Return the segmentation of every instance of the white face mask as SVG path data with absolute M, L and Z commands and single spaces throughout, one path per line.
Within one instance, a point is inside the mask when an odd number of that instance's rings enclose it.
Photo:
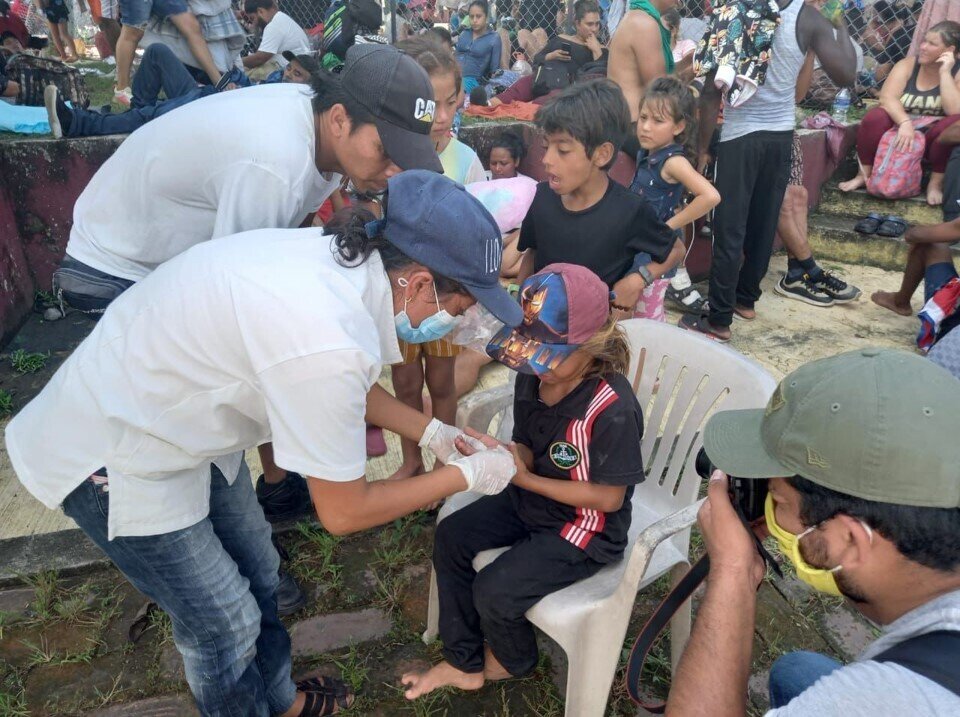
M 399 313 L 395 315 L 395 322 L 398 338 L 408 343 L 415 344 L 422 344 L 442 338 L 452 331 L 458 325 L 458 318 L 451 315 L 440 305 L 435 282 L 433 286 L 438 312 L 421 321 L 419 326 L 413 327 L 406 310 L 410 299 L 405 298 L 404 309 Z M 409 284 L 408 280 L 402 277 L 397 281 L 401 287 L 406 288 Z

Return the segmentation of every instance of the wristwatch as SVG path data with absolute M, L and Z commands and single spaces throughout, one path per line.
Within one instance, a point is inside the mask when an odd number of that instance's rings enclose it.
M 644 281 L 646 287 L 651 286 L 655 279 L 654 277 L 647 267 L 648 266 L 640 266 L 636 271 L 641 277 Z

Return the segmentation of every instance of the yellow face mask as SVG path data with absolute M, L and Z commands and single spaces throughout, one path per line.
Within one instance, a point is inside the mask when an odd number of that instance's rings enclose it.
M 831 569 L 820 569 L 809 565 L 802 557 L 799 542 L 804 537 L 819 526 L 814 526 L 797 535 L 788 532 L 778 525 L 775 518 L 775 511 L 772 495 L 768 493 L 765 504 L 765 515 L 767 528 L 770 533 L 777 541 L 783 554 L 794 564 L 798 578 L 818 591 L 831 595 L 840 596 L 842 595 L 837 585 L 834 574 L 842 569 L 842 565 Z

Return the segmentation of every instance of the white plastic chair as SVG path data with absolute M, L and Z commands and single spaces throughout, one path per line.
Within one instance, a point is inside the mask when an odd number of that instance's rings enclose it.
M 701 336 L 663 323 L 636 319 L 622 322 L 632 350 L 629 377 L 643 410 L 645 428 L 641 447 L 647 478 L 634 490 L 628 548 L 623 560 L 605 567 L 591 577 L 543 598 L 527 612 L 527 618 L 565 649 L 568 661 L 565 715 L 569 717 L 603 717 L 637 591 L 671 570 L 675 582 L 689 569 L 690 527 L 696 519 L 700 479 L 695 470 L 695 457 L 702 444 L 702 425 L 715 410 L 763 407 L 777 383 L 758 363 Z M 458 424 L 492 432 L 499 440 L 509 441 L 513 427 L 512 408 L 513 382 L 464 399 L 458 412 Z M 674 669 L 690 632 L 689 602 L 671 621 L 672 662 Z M 438 604 L 435 580 L 432 576 L 425 642 L 431 642 L 438 634 Z M 480 498 L 477 494 L 461 493 L 449 498 L 440 512 L 438 520 Z M 478 572 L 507 548 L 484 551 L 473 560 Z

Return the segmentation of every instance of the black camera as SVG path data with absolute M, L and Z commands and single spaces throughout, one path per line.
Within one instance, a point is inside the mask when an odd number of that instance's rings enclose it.
M 746 479 L 733 476 L 729 476 L 729 490 L 732 503 L 745 522 L 749 524 L 764 516 L 765 510 L 765 503 L 768 492 L 768 480 Z M 704 448 L 701 448 L 696 457 L 695 467 L 697 472 L 703 479 L 708 480 L 716 468 L 712 463 L 706 453 Z

